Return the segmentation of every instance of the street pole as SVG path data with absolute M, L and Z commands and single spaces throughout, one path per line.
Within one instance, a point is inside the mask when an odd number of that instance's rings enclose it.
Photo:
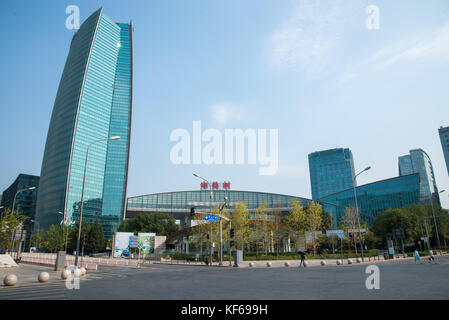
M 231 243 L 232 239 L 231 238 L 231 228 L 232 230 L 231 219 L 229 222 L 229 265 L 232 266 L 232 252 Z
M 87 166 L 88 156 L 90 147 L 94 144 L 98 142 L 110 140 L 117 140 L 121 138 L 119 136 L 115 136 L 113 137 L 105 138 L 96 140 L 90 143 L 87 148 L 86 155 L 84 171 L 83 180 L 83 184 L 81 198 L 81 206 L 80 211 L 79 226 L 77 242 L 76 251 L 75 263 L 75 267 L 78 267 L 79 252 L 80 246 L 80 241 L 82 225 L 82 219 L 84 200 L 84 194 L 86 178 Z
M 429 245 L 430 240 L 428 232 L 428 230 L 426 221 L 426 217 L 424 217 L 424 222 L 425 226 L 426 236 L 427 237 L 425 243 L 426 245 L 427 243 L 427 250 L 431 249 L 430 248 L 430 243 Z
M 433 201 L 430 195 L 429 199 L 431 204 L 433 218 L 435 227 L 435 231 L 437 238 L 438 249 L 440 254 L 441 254 L 441 248 L 439 236 L 437 224 L 434 210 Z M 443 190 L 438 193 L 441 193 L 445 191 L 446 190 Z
M 16 199 L 17 196 L 20 192 L 29 191 L 36 189 L 36 187 L 28 187 L 30 188 L 22 189 L 18 190 L 15 194 L 13 201 L 13 203 L 11 213 L 13 213 L 14 212 Z M 15 239 L 13 239 L 12 245 L 12 249 L 14 249 L 15 245 Z
M 222 214 L 223 210 L 227 205 L 227 197 L 224 198 L 225 203 L 220 206 L 219 215 L 220 213 L 219 226 L 219 231 L 220 249 L 220 260 L 219 265 L 222 266 L 223 264 L 223 246 L 222 227 L 222 219 L 223 221 Z
M 366 171 L 371 169 L 371 167 L 368 167 L 353 177 L 353 187 L 354 195 L 356 210 L 356 215 L 358 223 L 359 233 L 359 241 L 361 249 L 361 252 L 362 262 L 364 262 L 364 251 L 362 237 L 360 222 L 358 206 L 356 191 L 356 180 L 357 176 Z

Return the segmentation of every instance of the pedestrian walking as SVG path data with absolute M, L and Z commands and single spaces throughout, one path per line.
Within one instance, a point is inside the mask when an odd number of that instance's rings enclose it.
M 301 259 L 299 267 L 301 267 L 302 264 L 305 268 L 306 267 L 306 263 L 305 262 L 306 258 L 306 254 L 302 251 L 298 251 L 299 256 L 300 254 Z
M 431 250 L 429 250 L 429 255 L 430 255 L 428 259 L 429 259 L 429 263 L 430 263 L 434 262 L 436 265 L 435 257 L 434 259 L 433 251 Z
M 415 264 L 420 261 L 420 257 L 419 253 L 417 249 L 415 249 L 415 251 L 413 253 Z

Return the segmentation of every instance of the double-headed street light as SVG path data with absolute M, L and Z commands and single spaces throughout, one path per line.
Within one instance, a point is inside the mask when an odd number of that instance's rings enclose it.
M 356 215 L 358 224 L 359 232 L 359 241 L 361 249 L 361 252 L 362 262 L 364 262 L 364 251 L 363 246 L 361 229 L 360 222 L 358 207 L 357 197 L 356 192 L 356 180 L 357 176 L 361 174 L 366 171 L 370 170 L 372 168 L 369 166 L 354 176 L 353 177 L 353 187 L 355 203 L 356 211 Z
M 30 220 L 32 223 L 33 221 L 33 223 L 38 225 L 38 229 L 37 233 L 39 234 L 40 228 L 40 223 L 34 220 Z M 36 241 L 36 247 L 38 247 L 38 243 Z
M 81 198 L 81 206 L 80 211 L 79 226 L 77 242 L 76 253 L 75 262 L 75 266 L 78 267 L 79 252 L 81 233 L 82 222 L 82 218 L 84 199 L 84 194 L 86 177 L 87 165 L 89 150 L 92 145 L 98 142 L 110 140 L 117 140 L 121 138 L 118 136 L 112 136 L 114 137 L 105 138 L 96 140 L 90 143 L 87 148 L 85 163 L 83 181 L 82 193 Z
M 437 238 L 438 249 L 441 255 L 441 247 L 440 242 L 437 225 L 434 209 L 432 195 L 430 195 L 429 198 L 431 204 L 432 212 L 435 228 L 435 230 Z M 445 190 L 442 190 L 437 193 L 439 194 L 445 192 Z
M 194 176 L 201 179 L 207 183 L 209 187 L 210 191 L 211 209 L 211 214 L 212 212 L 212 208 L 213 208 L 212 204 L 213 198 L 212 186 L 209 181 L 202 177 L 196 173 L 193 173 Z M 212 247 L 213 243 L 212 236 L 212 224 L 210 224 L 210 266 L 212 266 Z

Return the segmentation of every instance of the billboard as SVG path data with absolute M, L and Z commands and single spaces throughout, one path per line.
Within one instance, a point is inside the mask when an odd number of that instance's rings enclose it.
M 154 253 L 154 241 L 156 234 L 154 233 L 138 233 L 138 243 L 142 245 L 145 249 L 142 249 L 141 252 L 142 254 L 146 255 L 150 253 Z
M 117 232 L 115 233 L 114 242 L 114 257 L 124 257 L 126 258 L 130 257 L 129 238 L 129 237 L 135 235 L 131 232 Z

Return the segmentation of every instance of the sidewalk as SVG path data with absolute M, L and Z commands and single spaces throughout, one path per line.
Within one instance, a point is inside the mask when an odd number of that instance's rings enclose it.
M 3 280 L 7 275 L 11 274 L 15 274 L 18 279 L 17 284 L 13 287 L 19 287 L 35 285 L 41 285 L 45 286 L 46 284 L 51 283 L 59 282 L 63 281 L 61 278 L 61 271 L 54 271 L 54 269 L 46 266 L 42 266 L 25 264 L 21 263 L 17 267 L 5 268 L 0 268 L 0 290 L 7 288 L 4 284 Z M 38 280 L 38 276 L 40 272 L 48 272 L 50 275 L 50 280 L 46 283 L 40 283 Z

